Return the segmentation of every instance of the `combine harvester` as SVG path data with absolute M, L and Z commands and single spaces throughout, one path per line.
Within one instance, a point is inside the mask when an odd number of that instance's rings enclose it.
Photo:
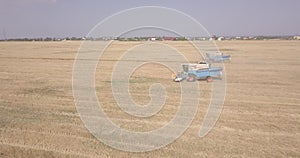
M 172 75 L 173 81 L 178 82 L 185 80 L 189 82 L 193 82 L 197 80 L 207 80 L 207 82 L 212 82 L 212 79 L 215 78 L 220 78 L 221 80 L 222 72 L 222 68 L 217 68 L 219 67 L 213 68 L 212 68 L 205 62 L 201 62 L 198 64 L 182 64 L 183 71 Z
M 220 67 L 211 67 L 211 63 L 214 63 L 227 61 L 231 60 L 231 56 L 229 55 L 223 55 L 223 53 L 219 54 L 221 53 L 212 54 L 206 53 L 206 60 L 198 63 L 196 64 L 186 63 L 188 64 L 182 64 L 183 71 L 176 74 L 173 74 L 172 77 L 173 81 L 178 82 L 184 81 L 185 80 L 189 82 L 193 82 L 197 80 L 207 80 L 207 82 L 212 82 L 213 78 L 217 78 L 222 79 L 222 70 L 224 70 Z

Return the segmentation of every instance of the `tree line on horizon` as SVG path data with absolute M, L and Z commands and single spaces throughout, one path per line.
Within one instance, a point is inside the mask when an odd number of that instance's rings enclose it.
M 102 37 L 98 38 L 88 37 L 73 37 L 57 38 L 53 37 L 37 38 L 18 38 L 0 39 L 0 41 L 81 41 L 85 40 L 94 41 L 105 41 L 109 40 L 128 41 L 145 41 L 150 40 L 153 38 L 158 41 L 167 40 L 177 41 L 196 40 L 218 40 L 218 37 L 214 36 L 215 37 L 188 37 L 190 38 L 182 37 L 132 37 L 128 38 L 124 37 Z M 222 39 L 225 40 L 269 40 L 276 39 L 287 40 L 291 40 L 296 39 L 295 36 L 233 36 L 227 37 L 219 36 L 224 38 Z

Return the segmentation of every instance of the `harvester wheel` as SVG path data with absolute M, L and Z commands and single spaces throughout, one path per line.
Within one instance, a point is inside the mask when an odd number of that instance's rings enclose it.
M 212 77 L 208 76 L 210 77 L 207 77 L 207 82 L 212 82 L 213 81 Z
M 192 82 L 196 81 L 196 77 L 193 75 L 189 75 L 187 79 L 188 82 Z

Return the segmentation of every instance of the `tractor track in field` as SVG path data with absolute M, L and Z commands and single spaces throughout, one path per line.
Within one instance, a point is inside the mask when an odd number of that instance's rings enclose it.
M 16 147 L 32 150 L 45 151 L 50 152 L 59 153 L 63 155 L 67 155 L 69 156 L 74 155 L 72 156 L 88 157 L 92 157 L 94 156 L 89 156 L 85 154 L 74 152 L 70 152 L 61 150 L 53 149 L 47 149 L 38 145 L 24 145 L 16 143 L 5 142 L 2 142 L 1 141 L 0 146 L 3 145 L 12 147 Z
M 64 61 L 75 61 L 75 60 L 74 58 L 54 58 L 56 57 L 50 58 L 36 58 L 20 57 L 22 58 L 16 57 L 0 57 L 0 61 L 2 59 L 21 60 L 47 60 L 51 61 L 51 60 L 55 61 L 55 60 L 59 61 L 63 60 L 62 61 L 66 60 Z M 134 62 L 150 62 L 147 60 L 124 60 L 108 59 L 98 59 L 100 60 L 96 59 L 76 59 L 77 60 L 88 61 L 97 61 L 102 62 L 100 61 L 115 62 L 119 61 Z M 154 62 L 162 62 L 169 63 L 167 62 L 174 63 L 179 63 L 183 61 L 173 60 L 165 60 L 161 61 L 157 60 L 157 61 Z M 197 61 L 190 61 L 193 62 L 199 62 Z

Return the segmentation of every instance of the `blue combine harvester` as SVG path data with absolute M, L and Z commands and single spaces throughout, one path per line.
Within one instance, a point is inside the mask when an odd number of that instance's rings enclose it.
M 205 66 L 201 68 L 194 68 L 192 67 L 196 64 L 182 64 L 183 70 L 184 71 L 180 72 L 179 73 L 172 76 L 174 81 L 176 82 L 180 82 L 184 80 L 188 81 L 189 82 L 193 82 L 197 80 L 207 80 L 207 82 L 212 82 L 212 79 L 215 78 L 221 78 L 222 76 L 222 68 L 217 67 L 215 68 L 207 67 Z

